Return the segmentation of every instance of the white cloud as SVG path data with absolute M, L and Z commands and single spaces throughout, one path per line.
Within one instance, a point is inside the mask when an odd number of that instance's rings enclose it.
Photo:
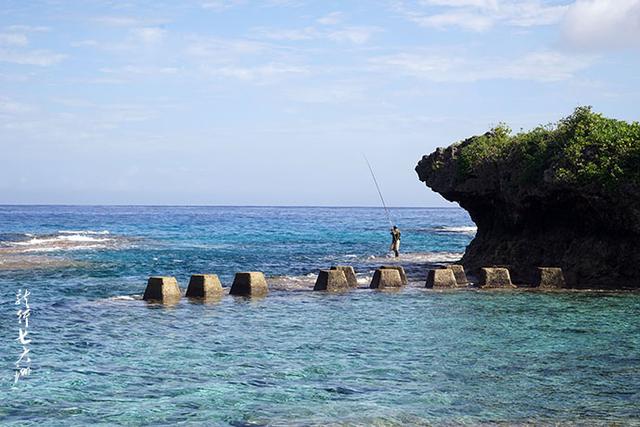
M 308 73 L 307 69 L 303 67 L 284 64 L 279 64 L 274 63 L 270 64 L 253 66 L 233 66 L 205 67 L 206 73 L 211 76 L 216 77 L 232 78 L 245 81 L 251 81 L 264 84 L 269 83 L 276 79 L 290 75 L 301 74 Z
M 202 8 L 211 10 L 216 11 L 223 11 L 231 8 L 246 3 L 242 0 L 209 0 L 202 3 L 201 6 Z
M 237 79 L 258 84 L 268 84 L 279 80 L 287 76 L 300 75 L 308 72 L 307 68 L 296 63 L 290 55 L 290 50 L 266 43 L 242 39 L 196 38 L 189 45 L 186 50 L 187 56 L 190 57 L 191 65 L 208 77 Z
M 537 51 L 514 59 L 498 58 L 465 58 L 461 55 L 453 53 L 445 54 L 426 52 L 408 52 L 371 59 L 373 65 L 388 72 L 395 72 L 437 82 L 473 82 L 485 80 L 523 80 L 543 82 L 551 82 L 571 79 L 580 71 L 590 66 L 594 62 L 594 57 L 577 55 L 567 55 L 552 51 Z
M 456 26 L 464 29 L 481 32 L 486 30 L 493 26 L 494 22 L 492 18 L 481 14 L 465 11 L 455 11 L 453 12 L 441 13 L 430 15 L 411 14 L 410 19 L 421 26 L 441 29 L 452 26 Z
M 369 41 L 369 40 L 376 32 L 380 32 L 381 29 L 374 27 L 346 27 L 329 32 L 326 36 L 330 39 L 339 42 L 348 42 L 354 44 L 363 44 Z
M 356 82 L 345 82 L 343 83 L 324 85 L 310 85 L 302 87 L 291 88 L 287 93 L 289 98 L 297 102 L 312 104 L 343 104 L 349 102 L 354 102 L 366 100 L 367 90 Z
M 160 28 L 156 27 L 143 27 L 141 28 L 136 28 L 132 30 L 133 34 L 143 42 L 147 44 L 153 44 L 158 43 L 162 41 L 166 32 L 166 31 Z
M 640 47 L 640 0 L 578 0 L 569 8 L 563 23 L 563 31 L 565 39 L 571 44 L 577 47 L 596 50 L 600 49 L 635 48 Z
M 498 24 L 520 27 L 527 27 L 554 24 L 561 20 L 568 7 L 564 5 L 550 5 L 538 0 L 422 0 L 418 6 L 403 2 L 396 3 L 396 10 L 408 19 L 421 26 L 440 29 L 455 27 L 478 32 L 485 31 Z
M 179 69 L 175 67 L 161 67 L 146 65 L 127 65 L 122 67 L 116 68 L 104 68 L 100 69 L 101 72 L 106 74 L 135 75 L 144 75 L 148 76 L 159 75 L 166 75 L 177 74 L 179 71 Z
M 253 32 L 259 37 L 274 40 L 292 41 L 315 40 L 329 40 L 342 43 L 343 42 L 354 44 L 363 44 L 369 41 L 374 34 L 383 31 L 377 27 L 358 26 L 330 27 L 329 29 L 310 26 L 305 28 L 290 29 L 256 28 Z
M 116 27 L 125 27 L 138 26 L 142 24 L 139 19 L 127 16 L 102 16 L 95 18 L 95 21 L 104 25 Z
M 322 25 L 335 25 L 340 23 L 343 19 L 343 13 L 341 12 L 332 12 L 320 18 L 315 21 Z
M 251 40 L 239 39 L 207 38 L 195 37 L 189 44 L 186 49 L 186 53 L 191 56 L 218 61 L 233 60 L 241 56 L 254 55 L 268 52 L 272 49 L 268 44 Z
M 45 50 L 15 51 L 11 51 L 4 49 L 0 49 L 0 62 L 12 63 L 22 65 L 49 66 L 57 64 L 66 58 L 66 55 Z
M 27 113 L 33 111 L 34 109 L 32 106 L 14 101 L 9 98 L 0 96 L 0 114 L 8 115 L 21 114 Z
M 300 7 L 305 3 L 299 0 L 207 0 L 200 3 L 200 6 L 204 9 L 212 10 L 216 12 L 222 12 L 236 7 L 248 5 L 260 7 Z
M 28 45 L 28 39 L 25 34 L 13 33 L 0 33 L 0 45 L 24 46 Z
M 46 32 L 50 31 L 50 28 L 45 26 L 20 25 L 12 25 L 6 28 L 6 29 L 11 32 L 28 33 L 33 33 Z

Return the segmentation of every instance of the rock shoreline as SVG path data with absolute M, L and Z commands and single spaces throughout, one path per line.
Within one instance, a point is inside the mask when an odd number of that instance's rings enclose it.
M 513 136 L 503 129 L 495 129 L 483 135 L 470 138 L 422 157 L 415 169 L 421 182 L 450 201 L 456 202 L 467 211 L 478 228 L 476 236 L 467 248 L 461 262 L 471 274 L 478 275 L 481 267 L 494 265 L 509 267 L 515 283 L 534 283 L 539 266 L 560 267 L 564 272 L 567 285 L 572 288 L 640 289 L 640 154 L 640 125 L 607 119 L 586 109 L 578 109 L 574 114 L 556 125 Z

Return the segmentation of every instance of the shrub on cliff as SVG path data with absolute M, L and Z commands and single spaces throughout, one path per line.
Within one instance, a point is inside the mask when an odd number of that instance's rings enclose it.
M 622 182 L 640 184 L 640 123 L 610 119 L 592 111 L 591 107 L 579 107 L 569 116 L 552 125 L 540 126 L 528 132 L 523 132 L 513 135 L 508 127 L 502 124 L 483 135 L 471 138 L 458 145 L 459 171 L 462 178 L 482 173 L 483 168 L 493 163 L 505 163 L 512 166 L 510 169 L 522 185 L 534 185 L 544 180 L 575 185 L 613 187 L 617 186 Z

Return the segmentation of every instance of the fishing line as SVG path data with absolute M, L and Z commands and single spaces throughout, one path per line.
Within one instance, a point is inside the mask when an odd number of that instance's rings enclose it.
M 367 164 L 376 187 L 383 206 L 385 212 L 390 225 L 392 226 L 394 225 L 384 199 L 372 167 L 368 159 L 364 153 L 362 153 L 363 156 Z

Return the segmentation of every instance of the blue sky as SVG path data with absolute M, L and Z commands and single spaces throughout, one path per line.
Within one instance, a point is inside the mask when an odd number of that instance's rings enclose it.
M 247 0 L 121 1 L 1 0 L 0 15 L 0 203 L 44 203 L 298 205 L 377 205 L 378 198 L 361 153 L 368 155 L 390 206 L 444 206 L 448 203 L 419 183 L 413 168 L 422 155 L 506 121 L 515 130 L 556 121 L 579 105 L 593 105 L 596 110 L 620 119 L 637 120 L 640 97 L 640 0 L 580 0 L 576 1 L 512 0 L 369 0 L 365 1 Z

